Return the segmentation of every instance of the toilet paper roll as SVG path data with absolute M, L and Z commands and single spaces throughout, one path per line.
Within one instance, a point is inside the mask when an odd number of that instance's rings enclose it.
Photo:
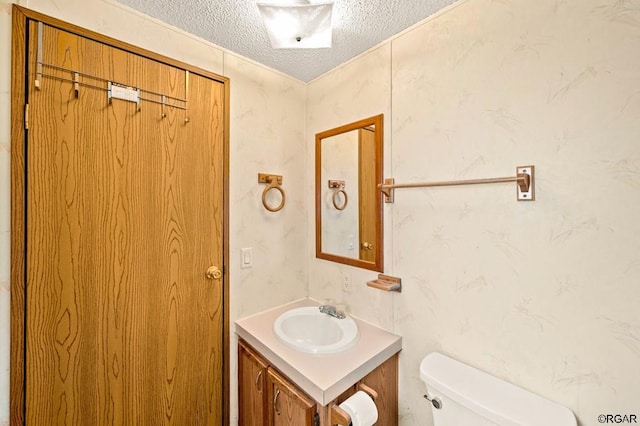
M 354 426 L 371 426 L 378 420 L 378 412 L 375 403 L 369 395 L 362 391 L 358 391 L 353 395 L 338 406 L 341 408 L 351 416 L 352 424 Z

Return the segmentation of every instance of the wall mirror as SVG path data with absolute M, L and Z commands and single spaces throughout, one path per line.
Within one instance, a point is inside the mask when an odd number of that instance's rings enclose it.
M 376 185 L 382 181 L 383 149 L 383 115 L 381 114 L 316 134 L 315 170 L 316 218 L 316 257 L 376 271 L 383 272 L 382 196 Z

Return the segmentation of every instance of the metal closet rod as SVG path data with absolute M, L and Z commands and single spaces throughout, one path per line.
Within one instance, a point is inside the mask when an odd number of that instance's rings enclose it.
M 394 178 L 386 178 L 383 184 L 378 184 L 378 188 L 385 196 L 385 202 L 392 203 L 394 196 L 394 189 L 409 188 L 434 187 L 485 184 L 494 183 L 517 182 L 517 192 L 518 200 L 523 201 L 534 201 L 534 195 L 533 189 L 534 181 L 534 166 L 521 166 L 516 169 L 516 176 L 489 178 L 472 179 L 448 181 L 432 182 L 408 183 L 396 184 Z

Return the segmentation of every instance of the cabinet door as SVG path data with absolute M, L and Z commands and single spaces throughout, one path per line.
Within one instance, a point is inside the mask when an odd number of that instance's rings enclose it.
M 239 426 L 262 426 L 266 424 L 267 418 L 267 398 L 266 385 L 267 363 L 255 352 L 242 342 L 239 342 L 238 349 L 238 357 L 239 421 Z
M 316 409 L 314 401 L 299 390 L 290 382 L 279 374 L 274 369 L 269 368 L 267 372 L 267 395 L 270 406 L 268 410 L 268 426 L 313 426 Z

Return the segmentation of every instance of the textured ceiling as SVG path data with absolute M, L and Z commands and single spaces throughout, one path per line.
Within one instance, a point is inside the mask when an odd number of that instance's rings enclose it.
M 454 2 L 456 0 L 335 0 L 333 14 L 333 47 L 325 49 L 273 49 L 263 25 L 255 0 L 117 0 L 141 12 L 200 37 L 231 51 L 289 75 L 302 81 L 307 82 L 354 57 Z

